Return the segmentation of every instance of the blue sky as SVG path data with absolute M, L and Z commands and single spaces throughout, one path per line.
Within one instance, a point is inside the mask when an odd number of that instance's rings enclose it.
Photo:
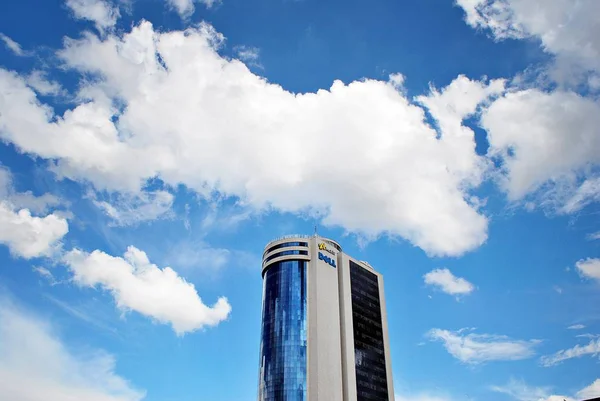
M 346 252 L 375 266 L 384 276 L 397 401 L 508 400 L 575 400 L 600 396 L 600 98 L 600 3 L 594 0 L 379 0 L 374 2 L 293 0 L 23 0 L 3 4 L 0 20 L 0 397 L 17 401 L 85 399 L 95 401 L 248 401 L 256 398 L 262 285 L 259 271 L 263 246 L 277 235 L 318 232 L 340 242 Z

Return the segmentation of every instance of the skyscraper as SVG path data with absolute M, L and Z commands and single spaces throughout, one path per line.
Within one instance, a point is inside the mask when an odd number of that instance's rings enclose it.
M 316 236 L 287 236 L 270 242 L 265 248 L 262 265 L 263 287 L 263 304 L 258 401 L 394 401 L 387 321 L 383 289 L 383 278 L 368 263 L 359 261 L 344 253 L 337 242 Z

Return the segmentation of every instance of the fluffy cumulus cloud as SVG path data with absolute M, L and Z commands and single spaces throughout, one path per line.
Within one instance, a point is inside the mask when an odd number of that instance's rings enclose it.
M 18 192 L 14 189 L 12 173 L 0 164 L 0 243 L 8 247 L 12 255 L 29 259 L 35 257 L 48 256 L 60 248 L 61 240 L 68 232 L 68 224 L 64 217 L 58 212 L 47 214 L 48 209 L 61 203 L 59 199 L 48 193 L 37 197 L 30 192 Z M 43 214 L 44 216 L 35 216 L 31 214 Z
M 433 255 L 459 255 L 480 245 L 487 239 L 487 219 L 478 209 L 481 202 L 470 194 L 481 182 L 489 163 L 476 154 L 473 133 L 460 125 L 462 118 L 475 112 L 477 105 L 501 90 L 502 82 L 475 82 L 461 76 L 448 90 L 434 91 L 417 101 L 429 107 L 439 124 L 439 133 L 425 122 L 424 110 L 403 96 L 396 79 L 389 82 L 366 80 L 345 84 L 337 80 L 328 90 L 299 94 L 291 93 L 250 72 L 242 62 L 221 57 L 216 50 L 224 38 L 206 23 L 188 30 L 159 33 L 146 21 L 121 36 L 112 33 L 101 39 L 89 33 L 79 40 L 68 39 L 58 55 L 68 67 L 81 74 L 80 104 L 58 116 L 49 106 L 41 103 L 18 74 L 0 69 L 0 129 L 0 137 L 22 151 L 53 160 L 52 167 L 58 175 L 93 183 L 96 188 L 138 195 L 148 179 L 159 177 L 168 186 L 184 185 L 202 195 L 219 194 L 241 198 L 242 203 L 257 210 L 272 209 L 320 216 L 325 225 L 338 225 L 371 239 L 383 233 L 402 237 Z M 454 96 L 460 91 L 468 100 Z
M 576 264 L 576 267 L 580 275 L 586 278 L 594 280 L 600 282 L 600 259 L 596 258 L 590 258 L 578 261 Z
M 446 269 L 436 269 L 424 275 L 424 280 L 426 284 L 440 289 L 444 292 L 451 295 L 466 295 L 470 293 L 474 290 L 473 284 L 463 278 L 457 277 L 452 274 L 450 270 L 445 268 Z
M 574 347 L 567 349 L 558 351 L 551 355 L 541 357 L 540 361 L 542 366 L 549 367 L 559 364 L 566 360 L 582 357 L 588 355 L 596 356 L 600 355 L 600 338 L 593 338 L 587 345 L 575 345 Z
M 187 282 L 168 266 L 162 269 L 150 263 L 146 254 L 134 247 L 129 247 L 123 258 L 112 256 L 97 250 L 91 253 L 75 250 L 68 252 L 63 259 L 73 274 L 73 281 L 82 286 L 94 287 L 98 286 L 110 292 L 120 309 L 136 311 L 161 323 L 170 324 L 178 335 L 207 327 L 215 326 L 229 317 L 231 308 L 226 298 L 221 298 L 211 307 L 204 304 L 193 284 Z
M 531 357 L 535 354 L 534 349 L 536 345 L 540 343 L 540 340 L 515 340 L 503 335 L 477 334 L 470 332 L 470 329 L 462 329 L 458 331 L 451 331 L 436 328 L 429 331 L 427 335 L 430 340 L 442 342 L 447 351 L 454 357 L 463 363 L 472 364 L 477 364 L 492 361 L 509 361 L 526 359 Z
M 134 388 L 130 383 L 115 373 L 116 360 L 113 356 L 102 351 L 78 353 L 67 348 L 56 334 L 54 329 L 44 321 L 17 308 L 4 298 L 0 303 L 0 399 L 19 401 L 51 401 L 55 400 L 72 401 L 78 400 L 99 401 L 138 401 L 144 398 L 144 392 Z
M 588 204 L 600 200 L 600 180 L 597 169 L 600 159 L 600 135 L 596 132 L 600 119 L 600 103 L 595 96 L 581 96 L 600 89 L 600 2 L 593 0 L 455 0 L 466 12 L 466 22 L 472 27 L 488 30 L 496 40 L 534 38 L 539 40 L 543 50 L 554 56 L 554 61 L 549 68 L 543 70 L 551 81 L 559 83 L 559 88 L 551 92 L 534 89 L 521 90 L 513 88 L 484 109 L 480 121 L 483 128 L 487 131 L 490 144 L 489 156 L 499 158 L 502 165 L 501 184 L 511 201 L 520 200 L 529 195 L 535 195 L 535 202 L 528 204 L 541 206 L 553 212 L 569 214 L 579 211 Z M 581 94 L 567 90 L 581 87 L 582 82 L 589 84 Z
M 600 136 L 597 128 L 600 124 L 600 103 L 596 100 L 584 97 L 572 92 L 557 91 L 549 93 L 534 89 L 519 91 L 510 91 L 495 101 L 482 112 L 481 125 L 487 131 L 490 144 L 489 156 L 501 158 L 503 167 L 501 184 L 512 201 L 519 200 L 541 189 L 545 192 L 543 201 L 551 204 L 557 212 L 570 213 L 577 211 L 592 201 L 598 199 L 600 190 L 593 166 L 600 164 Z
M 75 18 L 92 21 L 100 32 L 104 32 L 105 30 L 114 26 L 119 18 L 120 14 L 119 9 L 108 1 L 100 0 L 66 0 L 67 7 L 72 11 Z
M 600 2 L 593 0 L 456 0 L 457 4 L 465 10 L 467 23 L 472 27 L 489 30 L 497 40 L 511 38 L 520 39 L 532 37 L 539 40 L 543 49 L 557 58 L 553 76 L 560 81 L 569 81 L 580 71 L 593 71 L 600 72 Z
M 32 216 L 29 210 L 25 209 L 15 211 L 10 203 L 0 202 L 0 244 L 5 244 L 13 255 L 29 259 L 42 256 L 49 256 L 60 244 L 60 240 L 68 233 L 68 224 L 65 219 L 54 213 L 43 217 Z

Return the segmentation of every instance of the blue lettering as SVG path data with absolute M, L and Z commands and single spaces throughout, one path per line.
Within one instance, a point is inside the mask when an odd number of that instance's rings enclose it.
M 335 268 L 336 266 L 335 260 L 323 254 L 324 253 L 319 252 L 318 255 L 319 260 L 322 260 L 330 265 Z

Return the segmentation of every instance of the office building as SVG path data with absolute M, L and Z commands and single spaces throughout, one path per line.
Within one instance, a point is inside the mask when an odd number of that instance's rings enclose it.
M 265 248 L 262 265 L 263 287 L 263 302 L 258 401 L 394 401 L 387 320 L 383 288 L 383 278 L 366 262 L 359 261 L 344 253 L 337 242 L 316 236 L 289 236 L 272 241 Z

